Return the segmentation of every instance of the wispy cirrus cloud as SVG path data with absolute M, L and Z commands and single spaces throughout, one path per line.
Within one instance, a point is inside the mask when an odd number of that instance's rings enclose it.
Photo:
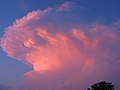
M 25 73 L 25 85 L 23 85 L 24 89 L 34 90 L 38 89 L 51 90 L 82 90 L 89 86 L 92 83 L 99 80 L 107 80 L 117 82 L 119 77 L 120 73 L 118 73 L 120 68 L 120 41 L 120 35 L 118 30 L 118 26 L 114 25 L 106 25 L 97 23 L 83 24 L 84 12 L 83 7 L 78 9 L 82 11 L 77 10 L 72 2 L 67 2 L 56 8 L 48 8 L 44 10 L 39 10 L 28 13 L 27 15 L 21 18 L 16 20 L 13 24 L 7 28 L 4 35 L 1 39 L 1 46 L 8 55 L 9 56 L 27 64 L 28 65 L 33 68 L 33 70 Z

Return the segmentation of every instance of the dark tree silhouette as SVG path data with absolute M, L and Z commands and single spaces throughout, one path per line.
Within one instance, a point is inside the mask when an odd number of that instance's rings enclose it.
M 87 89 L 89 90 L 115 90 L 114 87 L 114 85 L 113 84 L 109 82 L 102 81 L 97 83 L 96 83 L 91 86 L 92 87 Z

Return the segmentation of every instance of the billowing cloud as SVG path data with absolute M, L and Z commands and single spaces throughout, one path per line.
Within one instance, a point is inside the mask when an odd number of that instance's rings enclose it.
M 102 80 L 106 80 L 111 81 L 115 83 L 118 82 L 120 66 L 120 35 L 118 30 L 119 26 L 119 23 L 111 25 L 107 25 L 96 23 L 92 23 L 86 24 L 83 20 L 83 11 L 87 10 L 82 7 L 79 8 L 81 11 L 77 12 L 77 8 L 75 7 L 75 3 L 67 2 L 55 8 L 48 8 L 44 10 L 39 10 L 28 13 L 27 15 L 21 18 L 16 20 L 12 25 L 7 28 L 4 35 L 1 39 L 1 46 L 8 55 L 9 56 L 18 60 L 33 68 L 33 70 L 25 73 L 25 83 L 22 88 L 31 90 L 69 90 L 84 90 L 88 87 L 94 82 Z

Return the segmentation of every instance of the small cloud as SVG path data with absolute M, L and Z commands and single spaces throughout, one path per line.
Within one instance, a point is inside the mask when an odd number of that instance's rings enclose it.
M 19 5 L 21 9 L 25 10 L 29 8 L 29 6 L 25 1 L 21 0 L 22 1 L 17 1 L 17 2 Z
M 57 10 L 67 10 L 75 6 L 73 5 L 76 3 L 70 2 L 67 2 L 63 3 L 63 4 L 59 6 Z

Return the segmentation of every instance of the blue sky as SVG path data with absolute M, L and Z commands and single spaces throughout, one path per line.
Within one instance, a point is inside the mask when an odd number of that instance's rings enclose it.
M 120 17 L 120 0 L 1 0 L 0 3 L 0 13 L 1 11 L 0 18 L 0 36 L 1 38 L 4 34 L 4 29 L 10 25 L 17 19 L 22 17 L 28 13 L 34 10 L 42 9 L 42 10 L 47 8 L 50 7 L 56 7 L 54 6 L 62 4 L 67 1 L 71 1 L 77 3 L 81 6 L 88 8 L 89 12 L 95 17 L 98 18 L 98 21 L 107 23 L 112 22 L 119 19 Z M 11 86 L 19 84 L 22 80 L 23 78 L 23 74 L 31 69 L 30 67 L 7 56 L 5 52 L 2 51 L 2 48 L 0 48 L 0 84 Z M 93 17 L 89 17 L 89 15 L 87 16 L 91 19 L 93 19 Z
M 20 18 L 28 13 L 28 12 L 39 9 L 44 9 L 48 7 L 53 7 L 57 5 L 58 3 L 58 5 L 64 3 L 66 1 L 70 1 L 77 2 L 79 5 L 84 6 L 90 9 L 93 14 L 97 15 L 95 16 L 99 16 L 103 18 L 104 18 L 109 21 L 112 20 L 119 18 L 120 14 L 119 10 L 120 6 L 119 4 L 120 2 L 119 0 L 108 0 L 110 1 L 106 0 L 102 1 L 90 0 L 92 1 L 88 0 L 50 0 L 52 1 L 46 0 L 35 0 L 37 1 L 31 0 L 21 0 L 15 1 L 17 0 L 11 0 L 10 2 L 7 0 L 1 0 L 0 7 L 0 11 L 2 12 L 0 16 L 0 26 L 1 24 L 0 28 L 2 31 L 0 33 L 0 37 L 3 33 L 3 29 L 8 26 L 14 21 L 18 18 Z

